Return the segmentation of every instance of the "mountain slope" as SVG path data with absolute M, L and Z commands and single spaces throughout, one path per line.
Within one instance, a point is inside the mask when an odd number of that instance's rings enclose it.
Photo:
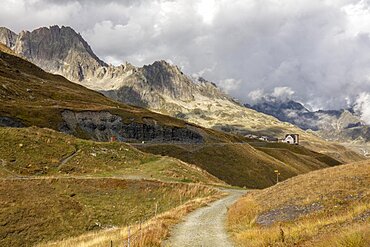
M 146 179 L 154 179 L 164 181 L 181 182 L 185 181 L 192 182 L 199 182 L 208 184 L 222 182 L 203 170 L 180 161 L 169 157 L 162 157 L 142 152 L 125 143 L 119 142 L 97 142 L 86 140 L 78 139 L 72 136 L 48 129 L 43 129 L 35 127 L 25 128 L 8 128 L 0 127 L 0 177 L 12 178 L 34 176 L 80 176 L 87 175 L 91 177 L 108 177 Z
M 234 241 L 240 246 L 331 246 L 354 246 L 363 247 L 368 246 L 370 239 L 370 216 L 369 212 L 370 200 L 370 161 L 363 161 L 357 163 L 339 166 L 312 172 L 292 178 L 267 189 L 250 193 L 233 205 L 228 212 L 228 224 Z
M 253 129 L 255 122 L 265 126 L 268 121 L 280 128 L 285 129 L 293 128 L 291 125 L 281 123 L 273 118 L 247 110 L 232 100 L 218 89 L 214 84 L 201 79 L 195 80 L 183 74 L 178 67 L 171 65 L 164 61 L 159 61 L 141 68 L 137 68 L 127 63 L 120 66 L 110 66 L 99 60 L 79 34 L 69 27 L 53 26 L 49 28 L 40 28 L 31 32 L 25 31 L 21 32 L 16 39 L 14 51 L 47 71 L 60 74 L 73 81 L 86 86 L 95 90 L 100 90 L 113 98 L 122 102 L 142 106 L 172 115 L 184 115 L 188 120 L 196 122 L 207 122 L 207 127 L 220 126 L 226 124 L 233 124 L 229 121 L 236 115 L 248 116 L 248 121 L 239 121 L 242 125 L 248 123 L 245 127 Z M 12 31 L 3 29 L 4 36 Z M 210 119 L 205 118 L 206 113 Z
M 139 149 L 145 152 L 156 154 L 171 156 L 182 160 L 188 163 L 195 164 L 205 170 L 217 177 L 230 184 L 240 186 L 245 186 L 249 188 L 264 188 L 276 184 L 276 175 L 275 170 L 279 170 L 280 174 L 280 179 L 283 180 L 299 174 L 341 164 L 337 160 L 333 159 L 328 156 L 311 151 L 303 147 L 294 147 L 288 144 L 278 144 L 277 146 L 269 143 L 262 142 L 257 144 L 253 143 L 212 143 L 201 145 L 183 144 L 169 145 L 165 144 L 155 145 L 134 145 Z
M 23 31 L 17 36 L 14 47 L 14 51 L 18 54 L 22 56 L 46 70 L 50 72 L 63 75 L 69 79 L 78 79 L 76 80 L 81 81 L 88 77 L 94 75 L 94 71 L 102 66 L 107 66 L 104 62 L 99 59 L 93 52 L 85 40 L 70 27 L 63 27 L 53 26 L 49 28 L 40 28 L 31 32 L 27 31 Z

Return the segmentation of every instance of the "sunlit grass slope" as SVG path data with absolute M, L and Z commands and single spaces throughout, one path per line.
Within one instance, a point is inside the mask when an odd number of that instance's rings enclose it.
M 128 224 L 134 224 L 140 220 L 144 221 L 154 216 L 156 209 L 158 214 L 164 212 L 182 204 L 189 200 L 201 197 L 205 197 L 216 194 L 215 190 L 198 185 L 139 180 L 127 180 L 107 178 L 32 178 L 28 179 L 0 179 L 0 246 L 31 246 L 38 243 L 61 239 L 78 235 L 89 232 L 118 227 L 122 227 Z
M 104 176 L 139 179 L 141 178 L 152 179 L 157 179 L 167 181 L 217 183 L 223 183 L 209 174 L 194 166 L 189 165 L 173 158 L 144 153 L 127 144 L 119 142 L 97 142 L 80 139 L 48 129 L 43 129 L 35 127 L 30 128 L 0 128 L 0 173 L 3 177 L 34 176 L 65 176 L 69 175 L 78 176 Z
M 228 227 L 237 246 L 330 246 L 364 247 L 369 245 L 370 236 L 370 160 L 357 163 L 344 165 L 312 172 L 292 178 L 272 187 L 259 191 L 252 192 L 241 199 L 228 210 Z

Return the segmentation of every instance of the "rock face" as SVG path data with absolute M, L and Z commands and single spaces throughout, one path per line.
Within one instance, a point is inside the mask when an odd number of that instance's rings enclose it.
M 100 90 L 106 95 L 117 100 L 125 103 L 137 105 L 159 111 L 174 115 L 184 110 L 180 102 L 191 102 L 195 101 L 197 96 L 210 98 L 229 99 L 226 95 L 213 84 L 201 78 L 195 79 L 189 77 L 183 74 L 177 66 L 171 65 L 165 61 L 157 61 L 150 65 L 146 65 L 140 68 L 130 67 L 126 73 L 120 78 L 115 78 L 115 80 L 110 80 L 109 84 L 111 84 L 112 89 L 108 90 Z M 126 63 L 125 68 L 129 67 Z
M 0 43 L 2 43 L 6 45 L 6 46 L 10 48 L 14 48 L 15 44 L 16 44 L 16 40 L 18 35 L 12 31 L 4 27 L 0 27 Z
M 20 127 L 24 127 L 24 124 L 19 120 L 15 118 L 0 116 L 0 127 L 14 127 L 18 128 Z
M 18 35 L 13 48 L 15 52 L 49 72 L 60 74 L 74 81 L 82 81 L 87 77 L 94 76 L 96 71 L 102 66 L 106 66 L 107 65 L 95 55 L 85 40 L 70 27 L 63 27 L 53 26 L 49 28 L 42 27 L 31 32 L 27 31 L 23 31 Z
M 111 136 L 115 136 L 118 140 L 127 142 L 128 141 L 135 142 L 139 141 L 154 142 L 167 142 L 203 143 L 203 137 L 190 127 L 185 128 L 173 127 L 158 125 L 153 119 L 144 119 L 142 123 L 125 121 L 119 116 L 106 112 L 94 112 L 90 111 L 78 112 L 74 112 L 66 109 L 62 114 L 64 122 L 60 127 L 60 131 L 67 133 L 83 132 L 86 135 L 91 139 L 99 141 L 109 141 Z
M 264 99 L 260 102 L 252 106 L 246 104 L 246 106 L 258 111 L 275 117 L 282 121 L 291 123 L 303 129 L 307 130 L 309 129 L 315 131 L 323 137 L 330 140 L 349 141 L 356 140 L 362 142 L 370 142 L 370 127 L 365 124 L 354 112 L 352 109 L 310 111 L 301 104 L 292 100 L 283 101 L 275 99 Z

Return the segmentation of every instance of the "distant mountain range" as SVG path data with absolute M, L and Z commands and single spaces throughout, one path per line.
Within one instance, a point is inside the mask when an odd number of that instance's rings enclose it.
M 292 100 L 280 100 L 272 97 L 261 99 L 261 101 L 253 105 L 246 104 L 245 106 L 255 110 L 275 117 L 282 121 L 291 123 L 305 130 L 310 130 L 314 131 L 326 139 L 346 142 L 354 140 L 361 142 L 370 142 L 370 127 L 360 119 L 352 109 L 328 110 L 310 111 L 300 103 Z

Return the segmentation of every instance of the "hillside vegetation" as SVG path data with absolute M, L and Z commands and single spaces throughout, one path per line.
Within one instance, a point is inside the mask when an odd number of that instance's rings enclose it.
M 221 181 L 204 171 L 195 166 L 192 166 L 173 158 L 160 156 L 144 153 L 127 144 L 119 142 L 97 142 L 80 139 L 48 129 L 43 129 L 35 127 L 29 128 L 0 128 L 0 176 L 5 177 L 34 176 L 81 176 L 110 177 L 140 179 L 154 179 L 166 181 L 214 183 L 222 183 Z
M 152 144 L 143 145 L 139 144 L 135 146 L 141 150 L 149 153 L 165 155 L 175 157 L 189 163 L 194 164 L 205 170 L 224 181 L 232 185 L 243 186 L 250 188 L 264 188 L 276 184 L 276 176 L 275 169 L 281 173 L 279 180 L 284 180 L 291 177 L 314 170 L 341 164 L 328 156 L 311 151 L 303 147 L 286 144 L 277 144 L 262 142 L 258 143 L 233 143 L 210 143 L 202 145 L 192 144 L 178 144 L 174 145 L 162 144 L 150 145 Z
M 312 172 L 292 178 L 264 190 L 251 192 L 234 204 L 228 211 L 228 227 L 237 246 L 310 246 L 335 247 L 339 246 L 366 247 L 370 241 L 370 161 L 364 161 L 353 164 L 344 165 Z
M 139 221 L 145 221 L 161 213 L 169 210 L 195 198 L 206 197 L 217 194 L 216 190 L 207 187 L 176 183 L 166 183 L 155 181 L 114 179 L 110 178 L 60 178 L 0 179 L 0 246 L 31 246 L 35 244 L 79 235 L 85 233 L 125 226 L 129 224 L 134 224 Z M 122 243 L 122 238 L 116 241 Z M 106 246 L 111 242 L 107 240 Z
M 27 246 L 79 236 L 86 233 L 102 234 L 104 230 L 121 229 L 128 225 L 133 225 L 140 221 L 144 222 L 149 220 L 156 229 L 160 230 L 162 235 L 145 234 L 147 241 L 158 242 L 167 236 L 170 226 L 180 220 L 180 216 L 220 196 L 220 192 L 214 189 L 190 182 L 224 185 L 223 182 L 195 166 L 190 165 L 170 157 L 165 157 L 144 153 L 127 144 L 119 142 L 98 142 L 80 139 L 53 130 L 34 127 L 26 128 L 7 128 L 1 127 L 0 135 L 0 246 Z M 179 207 L 170 220 L 162 219 L 162 223 L 152 219 L 156 214 L 160 214 Z M 122 243 L 124 235 L 120 234 L 115 236 L 110 235 L 101 245 L 106 246 L 113 240 L 115 244 Z

